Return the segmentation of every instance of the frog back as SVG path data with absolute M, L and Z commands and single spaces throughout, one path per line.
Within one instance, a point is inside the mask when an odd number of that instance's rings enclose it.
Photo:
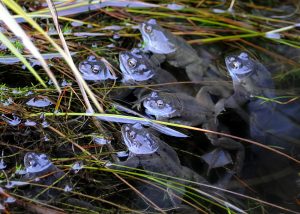
M 209 109 L 202 105 L 201 104 L 195 97 L 181 93 L 176 94 L 181 103 L 181 116 L 182 124 L 194 126 L 202 124 L 206 119 L 206 118 L 211 116 L 213 112 Z
M 147 155 L 147 157 L 140 159 L 141 161 L 140 162 L 143 167 L 145 170 L 154 172 L 171 176 L 180 176 L 182 165 L 181 167 L 180 161 L 177 154 L 171 146 L 162 141 L 160 141 L 159 146 L 159 148 L 155 153 Z
M 271 145 L 278 146 L 284 149 L 289 153 L 298 153 L 300 148 L 300 118 L 299 114 L 300 110 L 300 102 L 293 102 L 283 105 L 275 103 L 269 102 L 262 103 L 262 100 L 251 101 L 248 105 L 248 109 L 250 114 L 250 136 L 254 139 L 266 145 Z

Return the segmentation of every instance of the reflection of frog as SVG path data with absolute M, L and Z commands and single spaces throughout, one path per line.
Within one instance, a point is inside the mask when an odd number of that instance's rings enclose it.
M 170 90 L 179 92 L 184 92 L 188 93 L 190 92 L 187 87 L 183 87 L 181 84 L 176 84 L 177 80 L 174 76 L 165 70 L 160 68 L 156 63 L 149 59 L 149 57 L 138 49 L 132 49 L 134 50 L 121 52 L 119 55 L 120 66 L 122 73 L 123 78 L 122 81 L 125 84 L 135 85 L 140 84 L 140 85 L 170 83 L 175 83 L 175 85 L 164 85 L 162 88 L 165 90 Z
M 128 124 L 124 124 L 121 131 L 123 140 L 129 151 L 129 156 L 127 160 L 122 162 L 118 162 L 118 165 L 121 165 L 135 168 L 137 167 L 141 167 L 149 173 L 154 172 L 163 174 L 174 177 L 177 177 L 202 183 L 207 183 L 207 181 L 199 175 L 190 169 L 181 165 L 180 161 L 176 152 L 167 144 L 161 140 L 147 129 L 141 125 L 141 124 L 137 123 L 133 125 Z M 176 198 L 172 197 L 172 195 L 168 194 L 167 195 L 164 191 L 160 193 L 165 194 L 164 197 L 162 195 L 158 198 L 155 198 L 148 192 L 147 196 L 153 201 L 163 208 L 169 208 L 178 206 L 181 201 Z M 148 191 L 157 191 L 152 186 Z M 176 195 L 182 196 L 182 193 L 177 193 L 176 191 Z M 180 182 L 179 180 L 175 180 L 176 182 Z M 110 166 L 113 168 L 115 166 Z
M 299 103 L 294 102 L 283 105 L 281 105 L 275 102 L 263 102 L 259 97 L 271 99 L 276 97 L 272 78 L 270 72 L 260 63 L 250 58 L 247 53 L 243 52 L 237 55 L 232 55 L 225 58 L 225 62 L 228 70 L 232 78 L 235 92 L 231 97 L 223 101 L 218 108 L 224 107 L 237 108 L 242 105 L 247 103 L 247 108 L 250 115 L 250 136 L 255 139 L 265 144 L 280 146 L 286 149 L 293 149 L 297 146 L 299 146 L 300 130 L 299 126 L 300 116 L 299 118 L 300 107 Z
M 113 74 L 112 74 L 108 68 L 102 60 L 98 60 L 94 57 L 96 56 L 89 56 L 86 61 L 80 62 L 79 66 L 79 70 L 81 73 L 83 77 L 83 79 L 87 80 L 96 81 L 104 81 L 109 79 L 114 80 L 118 78 Z
M 141 24 L 139 28 L 141 32 L 143 39 L 145 43 L 145 50 L 148 51 L 148 50 L 156 54 L 160 54 L 165 56 L 168 63 L 175 67 L 184 68 L 189 78 L 194 81 L 202 81 L 204 77 L 215 77 L 219 76 L 218 72 L 214 69 L 209 68 L 211 65 L 198 56 L 196 51 L 182 38 L 174 35 L 169 31 L 163 28 L 157 24 L 156 20 L 150 18 L 150 20 Z
M 24 180 L 32 182 L 35 182 L 47 186 L 45 187 L 32 186 L 32 188 L 29 194 L 33 196 L 33 197 L 37 195 L 43 191 L 44 189 L 52 185 L 60 179 L 65 175 L 65 173 L 56 167 L 48 158 L 45 154 L 39 154 L 32 152 L 28 152 L 24 157 L 24 164 L 26 169 L 26 173 L 24 177 Z M 54 189 L 50 189 L 40 196 L 41 198 L 46 199 L 49 197 L 53 198 L 57 196 L 58 192 L 58 191 Z M 64 182 L 60 181 L 57 185 L 63 188 L 62 185 Z
M 153 116 L 158 120 L 192 126 L 202 125 L 203 128 L 214 131 L 218 131 L 218 124 L 215 118 L 213 113 L 213 109 L 209 109 L 203 106 L 200 101 L 191 96 L 185 94 L 175 93 L 153 92 L 143 98 L 143 104 L 146 110 L 146 113 Z M 244 147 L 240 143 L 233 140 L 229 138 L 223 137 L 219 138 L 216 134 L 206 133 L 206 135 L 209 139 L 213 145 L 223 147 L 221 148 L 232 150 L 237 150 L 237 157 L 235 169 L 236 172 L 239 173 L 241 169 L 243 163 L 244 155 Z

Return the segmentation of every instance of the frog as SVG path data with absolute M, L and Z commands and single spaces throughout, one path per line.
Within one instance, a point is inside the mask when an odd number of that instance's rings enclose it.
M 99 81 L 112 80 L 116 80 L 117 78 L 117 76 L 110 71 L 108 67 L 103 60 L 99 59 L 95 59 L 97 58 L 94 56 L 88 56 L 87 59 L 81 62 L 80 62 L 78 67 L 81 74 L 84 80 L 91 81 Z
M 103 59 L 98 59 L 94 56 L 88 56 L 87 59 L 79 63 L 78 68 L 84 80 L 88 81 L 88 82 L 93 84 L 95 86 L 105 87 L 109 88 L 108 93 L 109 97 L 115 99 L 123 99 L 127 97 L 131 92 L 133 90 L 131 90 L 127 88 L 120 90 L 121 89 L 111 90 L 110 89 L 112 85 L 113 87 L 116 81 L 118 86 L 119 85 L 123 86 L 123 84 L 118 82 L 117 83 L 118 77 L 115 73 L 112 73 L 110 68 L 109 67 L 107 62 Z
M 46 154 L 40 153 L 31 152 L 27 152 L 24 157 L 24 164 L 26 172 L 22 179 L 29 182 L 44 185 L 51 188 L 43 192 L 46 187 L 32 186 L 31 191 L 28 192 L 32 197 L 36 197 L 36 196 L 40 199 L 48 200 L 49 199 L 54 199 L 58 195 L 59 191 L 50 187 L 54 184 L 59 187 L 64 188 L 65 182 L 62 178 L 66 175 L 62 170 L 58 169 L 49 159 Z
M 234 90 L 234 94 L 228 98 L 217 104 L 219 109 L 230 108 L 234 109 L 239 108 L 245 105 L 249 118 L 250 134 L 251 138 L 258 140 L 266 145 L 271 145 L 270 142 L 275 145 L 280 147 L 288 153 L 291 153 L 288 151 L 298 150 L 299 144 L 298 140 L 300 136 L 300 129 L 299 127 L 300 117 L 297 116 L 300 109 L 300 105 L 298 101 L 283 105 L 273 101 L 269 102 L 264 102 L 264 99 L 275 99 L 277 96 L 275 92 L 275 87 L 273 82 L 271 73 L 267 70 L 265 66 L 258 61 L 250 57 L 248 53 L 244 52 L 240 53 L 230 55 L 225 58 L 225 64 L 232 79 Z
M 141 51 L 141 49 L 134 48 L 130 51 L 126 51 L 120 52 L 119 56 L 120 68 L 121 69 L 123 78 L 122 81 L 125 85 L 141 85 L 169 83 L 176 83 L 172 85 L 164 85 L 160 87 L 156 87 L 153 89 L 160 90 L 165 90 L 189 93 L 193 93 L 193 90 L 187 86 L 184 86 L 180 84 L 176 84 L 177 80 L 172 74 L 165 70 L 160 67 L 157 63 L 150 59 L 148 55 Z M 146 90 L 140 88 L 135 90 L 135 93 L 139 99 Z
M 179 124 L 190 126 L 197 126 L 202 125 L 202 128 L 217 132 L 219 131 L 219 124 L 217 119 L 214 115 L 214 109 L 210 109 L 203 105 L 199 100 L 192 96 L 181 93 L 157 92 L 151 92 L 151 93 L 142 98 L 143 105 L 145 109 L 146 114 L 154 116 L 156 120 L 164 121 Z M 227 137 L 220 137 L 213 133 L 205 132 L 206 136 L 214 146 L 220 147 L 229 150 L 236 150 L 236 162 L 232 170 L 238 175 L 240 175 L 242 169 L 245 153 L 244 146 L 239 142 Z
M 209 63 L 205 60 L 198 56 L 197 52 L 182 38 L 173 34 L 168 30 L 163 28 L 157 23 L 155 19 L 151 19 L 147 21 L 140 24 L 139 27 L 144 43 L 144 52 L 150 51 L 155 54 L 154 57 L 160 61 L 166 60 L 172 66 L 180 68 L 185 69 L 187 76 L 193 81 L 199 81 L 208 80 L 213 77 L 215 79 L 221 77 L 220 73 L 213 64 Z
M 228 98 L 232 93 L 232 86 L 227 82 L 227 77 L 220 72 L 213 63 L 198 56 L 196 51 L 182 38 L 173 34 L 168 30 L 160 26 L 155 19 L 151 19 L 142 23 L 141 23 L 139 27 L 144 43 L 144 52 L 150 51 L 155 54 L 153 58 L 160 62 L 165 60 L 172 66 L 184 69 L 190 80 L 201 84 L 201 86 L 198 84 L 194 86 L 195 90 L 198 91 L 197 96 L 207 107 L 211 109 L 215 107 L 215 99 L 220 100 L 218 99 Z
M 207 184 L 207 180 L 189 168 L 182 165 L 181 164 L 177 154 L 173 148 L 159 138 L 150 128 L 145 128 L 141 123 L 137 123 L 133 124 L 124 124 L 121 128 L 122 139 L 129 151 L 129 155 L 127 161 L 117 162 L 116 165 L 109 164 L 108 168 L 120 168 L 120 166 L 124 166 L 133 168 L 142 167 L 148 173 L 158 173 L 170 176 Z M 178 198 L 170 194 L 170 190 L 161 192 L 159 198 L 153 198 L 152 193 L 156 191 L 151 185 L 151 188 L 142 187 L 148 194 L 146 196 L 157 204 L 160 208 L 173 208 L 178 207 L 181 202 Z M 176 192 L 176 196 L 182 197 L 184 193 Z M 171 178 L 162 177 L 167 179 L 169 184 L 173 183 Z M 176 182 L 184 182 L 179 180 L 173 180 Z M 163 193 L 164 197 L 162 197 Z
M 271 73 L 262 63 L 252 57 L 246 52 L 242 51 L 228 55 L 225 59 L 225 63 L 228 71 L 232 79 L 234 90 L 234 94 L 228 98 L 222 101 L 219 107 L 224 109 L 231 108 L 233 109 L 244 108 L 249 117 L 248 134 L 250 138 L 264 145 L 274 147 L 282 152 L 299 159 L 300 119 L 299 113 L 300 111 L 300 103 L 296 101 L 285 104 L 281 104 L 273 101 L 277 96 Z M 249 176 L 246 178 L 260 178 L 267 176 L 269 179 L 265 181 L 262 179 L 260 183 L 256 185 L 256 189 L 261 189 L 266 199 L 278 199 L 278 204 L 293 209 L 299 206 L 293 203 L 300 190 L 297 184 L 298 174 L 298 169 L 293 166 L 289 160 L 281 155 L 263 148 L 255 145 L 248 146 L 251 150 L 251 157 L 251 162 L 245 167 L 244 174 Z M 265 99 L 272 100 L 266 102 Z M 289 169 L 288 173 L 284 172 Z M 286 101 L 283 97 L 283 102 Z

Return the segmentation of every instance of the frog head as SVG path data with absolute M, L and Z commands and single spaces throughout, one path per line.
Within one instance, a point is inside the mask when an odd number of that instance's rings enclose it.
M 142 35 L 143 40 L 145 44 L 145 50 L 148 51 L 148 50 L 154 53 L 159 54 L 168 54 L 172 53 L 176 51 L 176 48 L 174 42 L 172 42 L 174 36 L 168 31 L 159 26 L 154 18 L 149 20 L 140 24 L 139 29 Z
M 124 124 L 121 129 L 122 137 L 125 144 L 128 148 L 129 151 L 134 154 L 140 155 L 147 154 L 151 154 L 155 152 L 159 148 L 158 144 L 159 138 L 158 138 L 150 132 L 139 123 L 134 123 L 136 124 Z
M 236 55 L 232 55 L 225 58 L 226 66 L 232 78 L 233 82 L 235 86 L 240 86 L 237 88 L 244 90 L 248 96 L 267 96 L 269 97 L 274 96 L 274 87 L 271 74 L 261 63 L 257 61 L 250 58 L 248 54 L 244 52 L 239 53 L 241 54 Z
M 79 71 L 81 72 L 83 79 L 93 81 L 103 81 L 109 79 L 117 79 L 117 77 L 112 74 L 111 73 L 108 68 L 102 60 L 99 60 L 97 59 L 93 56 L 89 56 L 87 59 L 79 64 Z
M 45 154 L 38 154 L 33 152 L 29 152 L 25 154 L 24 159 L 24 163 L 26 170 L 26 172 L 30 173 L 34 173 L 41 172 L 48 168 L 52 165 L 52 163 Z
M 149 60 L 147 56 L 137 49 L 133 49 L 132 51 L 126 51 L 120 52 L 119 56 L 120 68 L 122 72 L 123 78 L 122 82 L 137 82 L 146 81 L 153 77 L 155 75 L 155 71 L 153 63 Z
M 171 118 L 176 116 L 180 116 L 181 103 L 180 102 L 177 98 L 175 94 L 172 94 L 164 92 L 152 92 L 144 98 L 143 105 L 145 107 L 147 115 L 152 115 L 156 117 L 156 119 L 163 118 Z
M 228 70 L 234 82 L 239 82 L 244 78 L 250 75 L 252 75 L 251 74 L 255 67 L 255 65 L 254 61 L 250 58 L 248 54 L 244 52 L 242 52 L 238 55 L 232 55 L 225 57 L 225 63 Z

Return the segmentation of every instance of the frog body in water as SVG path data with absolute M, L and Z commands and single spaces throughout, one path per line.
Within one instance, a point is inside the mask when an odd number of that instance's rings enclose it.
M 139 166 L 148 171 L 165 174 L 171 176 L 178 177 L 199 182 L 203 182 L 206 180 L 200 176 L 190 169 L 181 165 L 180 161 L 177 154 L 172 147 L 165 143 L 158 137 L 148 129 L 143 127 L 141 124 L 137 123 L 133 125 L 129 124 L 123 124 L 121 131 L 123 140 L 129 151 L 129 159 L 120 164 L 128 166 L 135 168 Z
M 228 70 L 232 78 L 235 92 L 231 97 L 224 101 L 222 105 L 226 107 L 235 109 L 245 105 L 249 116 L 249 134 L 251 138 L 265 145 L 274 146 L 279 150 L 289 154 L 298 156 L 299 160 L 300 118 L 299 114 L 300 110 L 300 102 L 293 102 L 285 104 L 281 104 L 274 102 L 264 102 L 260 97 L 271 99 L 276 97 L 274 86 L 270 72 L 259 62 L 253 59 L 246 53 L 243 52 L 242 53 L 231 55 L 225 58 L 225 62 Z M 300 191 L 299 185 L 295 182 L 299 179 L 298 172 L 288 159 L 274 152 L 269 151 L 258 146 L 252 145 L 252 160 L 246 166 L 243 174 L 250 178 L 261 178 L 266 177 L 269 179 L 262 179 L 256 186 L 266 198 L 276 204 L 293 209 L 299 209 L 299 205 L 295 205 L 295 199 Z
M 96 59 L 95 56 L 90 56 L 85 60 L 81 62 L 80 61 L 78 68 L 83 78 L 84 79 L 90 82 L 94 83 L 94 85 L 102 87 L 107 87 L 107 90 L 109 90 L 109 97 L 117 99 L 122 99 L 129 95 L 131 92 L 131 90 L 127 88 L 123 89 L 117 89 L 110 90 L 110 86 L 111 87 L 114 81 L 116 81 L 118 77 L 113 73 L 110 70 L 108 66 L 102 59 Z
M 259 62 L 254 60 L 246 53 L 244 52 L 236 55 L 232 55 L 225 58 L 225 62 L 228 70 L 232 78 L 235 92 L 233 95 L 224 102 L 225 107 L 237 108 L 245 104 L 250 117 L 250 136 L 254 139 L 259 141 L 267 145 L 273 145 L 281 147 L 291 154 L 300 145 L 299 141 L 300 137 L 300 118 L 299 114 L 300 110 L 300 106 L 299 102 L 293 102 L 283 105 L 271 101 L 264 102 L 263 98 L 272 99 L 276 98 L 275 89 L 270 72 Z
M 124 124 L 121 129 L 122 136 L 123 140 L 129 151 L 129 155 L 128 160 L 116 163 L 119 165 L 136 168 L 141 167 L 151 175 L 151 172 L 158 173 L 174 177 L 178 177 L 183 179 L 190 180 L 201 183 L 208 183 L 205 179 L 190 169 L 181 165 L 180 161 L 177 154 L 172 147 L 164 142 L 148 129 L 143 127 L 140 123 L 134 124 Z M 180 206 L 181 200 L 175 197 L 171 194 L 169 194 L 169 190 L 165 191 L 159 190 L 159 194 L 157 189 L 148 185 L 142 185 L 141 189 L 142 193 L 161 208 L 172 208 Z M 175 191 L 175 195 L 182 197 L 184 193 Z M 168 179 L 168 184 L 173 179 L 164 177 L 162 178 Z M 110 168 L 120 168 L 111 164 Z M 176 180 L 174 182 L 180 182 L 182 181 Z M 161 187 L 165 189 L 165 186 Z
M 114 80 L 118 78 L 113 74 L 111 72 L 108 67 L 103 60 L 96 59 L 96 57 L 94 56 L 89 56 L 87 59 L 79 63 L 79 71 L 81 72 L 83 79 L 90 81 L 97 81 Z
M 123 79 L 122 80 L 123 84 L 128 85 L 141 85 L 169 83 L 176 83 L 172 85 L 164 85 L 159 87 L 158 89 L 162 88 L 165 90 L 167 90 L 179 92 L 192 93 L 192 89 L 179 84 L 176 84 L 177 80 L 172 74 L 163 69 L 156 63 L 152 61 L 149 57 L 139 49 L 134 49 L 130 51 L 124 51 L 119 54 L 120 67 L 122 72 Z M 135 89 L 139 91 L 134 94 L 142 94 L 145 90 L 141 89 L 139 90 Z M 153 88 L 157 90 L 157 87 Z
M 47 186 L 51 186 L 65 175 L 63 171 L 57 168 L 48 158 L 45 154 L 40 154 L 32 152 L 27 152 L 24 157 L 24 162 L 26 173 L 23 178 L 25 181 L 34 182 Z M 51 188 L 38 197 L 42 199 L 47 199 L 57 197 L 58 191 Z M 46 187 L 32 186 L 31 191 L 28 193 L 34 197 L 43 191 Z M 63 187 L 65 183 L 62 179 L 55 186 Z
M 174 35 L 169 31 L 163 28 L 157 24 L 156 20 L 151 19 L 146 22 L 142 23 L 139 27 L 145 44 L 144 51 L 150 51 L 156 54 L 164 56 L 167 62 L 172 66 L 185 69 L 188 76 L 192 81 L 202 81 L 206 77 L 218 77 L 219 75 L 218 71 L 210 64 L 209 64 L 203 59 L 198 56 L 196 51 L 182 38 Z M 163 57 L 160 58 L 164 59 Z
M 200 88 L 200 85 L 193 85 L 196 91 L 200 90 L 197 94 L 198 100 L 203 100 L 206 106 L 210 109 L 214 108 L 214 99 L 221 99 L 229 97 L 232 93 L 232 86 L 226 82 L 227 79 L 216 67 L 210 60 L 205 59 L 205 57 L 199 57 L 197 53 L 183 38 L 174 35 L 169 31 L 161 27 L 154 19 L 150 19 L 150 20 L 141 24 L 139 28 L 145 43 L 145 51 L 150 51 L 154 54 L 154 58 L 160 61 L 166 60 L 171 65 L 185 70 L 188 77 L 192 81 L 205 84 Z
M 195 126 L 202 125 L 203 128 L 213 131 L 218 131 L 219 127 L 217 119 L 215 118 L 213 109 L 209 109 L 194 97 L 185 94 L 177 93 L 153 92 L 142 98 L 146 113 L 150 115 L 155 117 L 155 119 L 173 123 L 181 124 L 191 126 Z M 232 139 L 225 137 L 219 137 L 215 134 L 211 133 L 205 133 L 207 137 L 214 146 L 221 147 L 225 149 L 237 151 L 236 158 L 236 163 L 233 169 L 238 175 L 241 171 L 244 159 L 244 149 L 243 145 L 236 141 Z
M 185 125 L 194 126 L 200 125 L 206 122 L 213 117 L 214 112 L 202 105 L 198 100 L 191 96 L 186 94 L 180 93 L 156 92 L 152 92 L 143 98 L 143 105 L 147 114 L 155 117 L 156 119 L 173 123 L 177 123 Z

